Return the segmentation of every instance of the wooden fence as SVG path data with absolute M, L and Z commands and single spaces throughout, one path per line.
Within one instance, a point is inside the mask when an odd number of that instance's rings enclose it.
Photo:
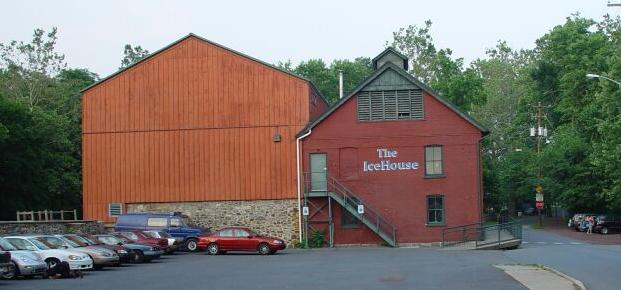
M 17 211 L 17 221 L 71 221 L 78 220 L 77 211 L 76 209 L 72 210 L 62 210 L 56 211 L 52 210 L 32 211 Z

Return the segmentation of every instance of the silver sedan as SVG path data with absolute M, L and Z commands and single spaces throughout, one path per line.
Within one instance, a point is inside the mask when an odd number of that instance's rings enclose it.
M 18 276 L 38 276 L 36 275 L 45 276 L 47 269 L 47 264 L 36 252 L 19 250 L 16 248 L 4 238 L 0 238 L 0 246 L 3 250 L 10 251 L 11 255 L 11 260 L 14 265 L 14 271 L 1 276 L 6 279 L 11 279 Z

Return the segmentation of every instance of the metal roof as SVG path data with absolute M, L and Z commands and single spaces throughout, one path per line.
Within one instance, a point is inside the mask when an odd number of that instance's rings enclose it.
M 172 47 L 190 38 L 195 38 L 214 46 L 221 48 L 245 58 L 249 59 L 260 64 L 308 82 L 311 86 L 324 101 L 329 104 L 328 100 L 325 97 L 317 88 L 313 82 L 309 79 L 289 71 L 280 68 L 273 65 L 250 56 L 204 38 L 193 33 L 189 33 L 189 34 L 156 51 L 127 67 L 123 68 L 112 74 L 88 86 L 79 92 L 82 93 L 114 77 L 139 64 Z
M 348 96 L 341 99 L 322 114 L 305 126 L 295 137 L 299 137 L 305 134 L 325 119 L 347 101 L 354 96 L 385 71 L 391 69 L 407 79 L 408 80 L 428 93 L 432 96 L 478 129 L 484 134 L 488 134 L 490 132 L 483 126 L 466 113 L 462 111 L 455 105 L 438 94 L 426 85 L 418 80 L 401 68 L 391 62 L 387 62 L 380 68 L 376 70 L 373 74 L 368 77 L 355 89 Z

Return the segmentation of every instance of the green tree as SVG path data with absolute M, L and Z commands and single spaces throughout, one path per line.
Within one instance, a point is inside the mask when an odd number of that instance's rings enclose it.
M 15 210 L 70 209 L 81 208 L 81 105 L 80 90 L 96 81 L 97 76 L 85 69 L 66 69 L 61 55 L 55 51 L 56 29 L 46 35 L 41 29 L 36 29 L 31 43 L 25 44 L 14 41 L 7 45 L 1 44 L 3 61 L 0 66 L 0 197 L 6 202 L 0 205 L 0 219 L 14 218 Z
M 462 58 L 453 58 L 451 49 L 437 49 L 430 33 L 432 22 L 428 19 L 422 27 L 411 25 L 406 28 L 402 28 L 393 33 L 393 38 L 392 42 L 386 42 L 387 46 L 392 46 L 409 58 L 410 64 L 410 73 L 415 77 L 427 84 L 438 93 L 465 111 L 471 111 L 475 106 L 479 106 L 485 103 L 486 98 L 483 88 L 483 80 L 473 67 L 464 68 L 464 63 Z
M 118 68 L 121 69 L 126 68 L 148 56 L 149 55 L 149 51 L 145 49 L 138 45 L 139 46 L 133 46 L 130 44 L 126 44 L 124 47 L 124 52 L 123 50 L 124 55 L 121 62 L 121 66 Z
M 276 66 L 294 73 L 309 79 L 315 84 L 320 92 L 328 99 L 331 104 L 338 101 L 339 87 L 339 72 L 343 72 L 343 91 L 345 96 L 352 92 L 360 83 L 372 73 L 371 58 L 359 57 L 352 61 L 350 60 L 335 60 L 328 66 L 322 59 L 311 59 L 300 63 L 294 69 L 291 61 L 279 62 Z
M 64 55 L 56 51 L 55 47 L 57 40 L 57 29 L 53 28 L 50 32 L 46 33 L 43 29 L 35 29 L 32 42 L 12 41 L 7 44 L 0 44 L 0 67 L 3 71 L 0 77 L 0 89 L 6 97 L 19 100 L 25 102 L 31 110 L 42 101 L 46 101 L 46 91 L 52 81 L 51 77 L 55 75 L 67 66 L 64 60 Z

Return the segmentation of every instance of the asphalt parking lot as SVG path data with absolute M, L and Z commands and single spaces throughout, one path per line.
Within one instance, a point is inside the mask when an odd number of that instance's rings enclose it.
M 53 280 L 35 279 L 10 281 L 0 280 L 0 288 L 16 290 L 87 289 L 91 290 L 128 289 L 170 290 L 177 289 L 370 289 L 525 289 L 522 285 L 492 265 L 497 264 L 514 263 L 499 251 L 470 251 L 423 248 L 338 248 L 334 249 L 286 250 L 271 256 L 261 256 L 254 254 L 229 254 L 218 256 L 209 256 L 202 253 L 179 253 L 148 264 L 129 265 L 117 268 L 109 268 L 99 271 L 90 271 L 81 279 L 63 279 Z

